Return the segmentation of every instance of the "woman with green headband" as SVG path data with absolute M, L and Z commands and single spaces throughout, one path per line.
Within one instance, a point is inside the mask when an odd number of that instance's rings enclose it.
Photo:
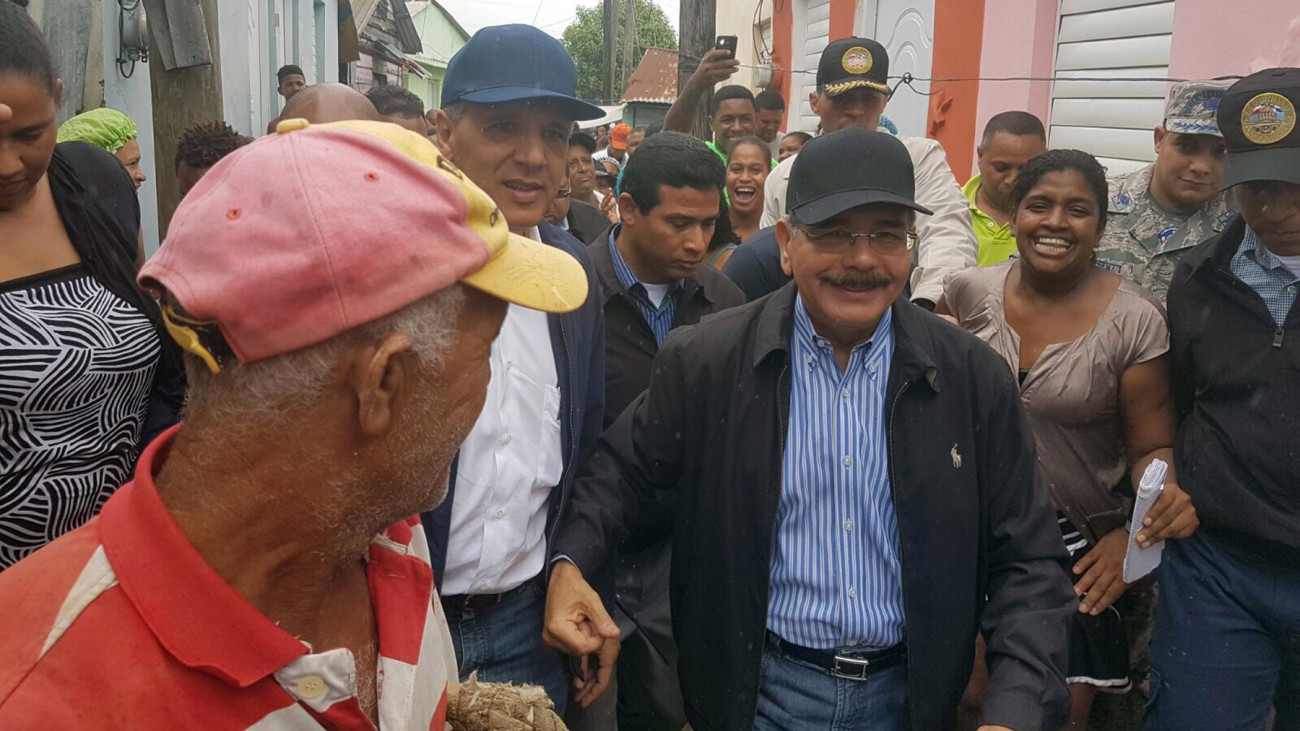
M 79 141 L 88 143 L 114 155 L 126 168 L 137 190 L 148 179 L 140 166 L 141 153 L 137 138 L 136 124 L 125 113 L 109 108 L 96 108 L 70 118 L 58 128 L 57 142 Z

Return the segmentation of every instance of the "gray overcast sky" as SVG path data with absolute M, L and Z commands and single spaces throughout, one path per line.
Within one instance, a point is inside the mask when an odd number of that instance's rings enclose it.
M 484 26 L 511 23 L 521 23 L 533 25 L 558 38 L 575 17 L 577 7 L 591 7 L 599 4 L 602 0 L 439 0 L 440 4 L 450 12 L 471 34 Z M 674 29 L 678 29 L 679 0 L 650 0 L 663 9 Z

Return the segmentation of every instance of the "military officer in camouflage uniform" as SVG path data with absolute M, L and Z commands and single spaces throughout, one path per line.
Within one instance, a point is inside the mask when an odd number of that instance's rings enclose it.
M 1220 232 L 1235 213 L 1230 199 L 1220 188 L 1226 148 L 1216 120 L 1218 104 L 1229 84 L 1225 82 L 1191 81 L 1174 85 L 1167 101 L 1163 123 L 1153 130 L 1157 160 L 1143 169 L 1108 179 L 1111 198 L 1108 209 L 1108 224 L 1096 254 L 1098 264 L 1145 287 L 1164 302 L 1175 268 L 1186 251 Z

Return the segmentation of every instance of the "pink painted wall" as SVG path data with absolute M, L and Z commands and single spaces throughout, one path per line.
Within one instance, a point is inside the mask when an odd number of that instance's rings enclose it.
M 1050 77 L 1053 65 L 1057 15 L 1059 0 L 986 0 L 979 76 L 985 79 L 1003 77 Z M 1022 110 L 1031 112 L 1046 122 L 1050 101 L 1050 81 L 982 81 L 980 85 L 974 137 L 970 144 L 973 151 L 986 123 L 994 115 L 1003 111 Z M 975 173 L 973 152 L 971 174 Z M 961 171 L 955 171 L 961 178 Z
M 1300 65 L 1300 4 L 1293 0 L 1250 0 L 1230 8 L 1220 0 L 1176 0 L 1169 75 L 1173 78 L 1209 78 L 1227 75 L 1244 75 L 1263 68 Z

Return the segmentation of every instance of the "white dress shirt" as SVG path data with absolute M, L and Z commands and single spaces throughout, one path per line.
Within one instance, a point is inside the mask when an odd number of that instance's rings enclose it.
M 460 450 L 452 510 L 444 580 L 439 592 L 442 596 L 503 593 L 521 585 L 541 572 L 545 561 L 545 527 L 551 491 L 560 481 L 563 469 L 558 378 L 546 314 L 510 304 L 500 334 L 492 346 L 490 358 L 491 377 L 483 410 Z M 538 240 L 536 227 L 529 237 Z
M 978 247 L 968 203 L 949 166 L 942 146 L 936 140 L 899 135 L 898 139 L 904 144 L 913 162 L 915 182 L 915 201 L 934 212 L 933 216 L 917 215 L 918 248 L 913 254 L 916 264 L 911 276 L 912 298 L 937 302 L 942 294 L 944 279 L 948 273 L 976 265 Z M 770 172 L 764 185 L 764 210 L 760 225 L 767 228 L 784 216 L 788 182 L 795 155 L 782 162 Z

